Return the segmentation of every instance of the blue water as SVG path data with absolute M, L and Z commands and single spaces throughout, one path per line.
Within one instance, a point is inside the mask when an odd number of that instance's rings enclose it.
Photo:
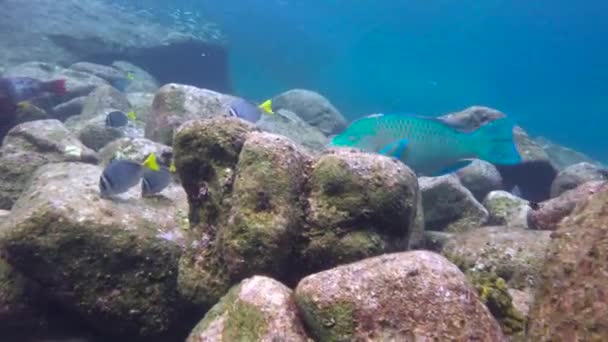
M 398 111 L 426 115 L 439 115 L 477 104 L 496 108 L 512 116 L 533 135 L 542 135 L 604 161 L 608 160 L 608 144 L 604 136 L 608 121 L 608 1 L 602 0 L 568 1 L 560 0 L 309 0 L 201 0 L 171 2 L 171 6 L 199 10 L 211 20 L 217 22 L 229 39 L 232 81 L 238 94 L 259 101 L 285 90 L 298 87 L 316 90 L 328 97 L 347 117 L 353 119 L 369 113 Z M 147 7 L 163 8 L 164 1 L 140 0 Z

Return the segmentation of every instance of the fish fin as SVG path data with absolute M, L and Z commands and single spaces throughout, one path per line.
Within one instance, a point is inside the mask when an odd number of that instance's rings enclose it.
M 380 150 L 379 153 L 385 155 L 394 157 L 398 159 L 400 159 L 407 146 L 408 142 L 407 139 L 401 139 L 399 140 L 394 142 L 387 145 Z
M 260 104 L 258 108 L 262 109 L 262 111 L 268 114 L 274 114 L 273 110 L 272 109 L 272 101 L 273 100 L 269 99 Z
M 129 71 L 128 73 L 127 71 L 126 78 L 126 79 L 130 81 L 134 80 L 135 76 L 135 74 L 134 73 Z
M 176 167 L 174 161 L 171 161 L 170 168 L 169 166 L 169 171 L 172 173 L 176 173 L 177 169 L 176 171 Z
M 127 117 L 132 121 L 135 121 L 136 119 L 136 115 L 134 111 L 132 110 L 127 113 Z
M 143 163 L 141 164 L 144 166 L 154 171 L 158 171 L 161 169 L 160 168 L 158 164 L 156 156 L 154 153 L 150 153 Z
M 472 143 L 476 145 L 476 149 L 478 158 L 485 160 L 494 164 L 503 165 L 512 165 L 519 164 L 522 160 L 518 152 L 514 141 L 513 132 L 514 124 L 508 118 L 502 118 L 489 123 L 482 126 L 473 132 L 469 133 L 473 139 Z
M 26 111 L 30 108 L 31 104 L 29 101 L 22 101 L 17 104 L 17 109 L 21 111 Z
M 473 159 L 462 159 L 432 175 L 434 177 L 446 175 L 457 171 L 469 165 L 473 162 Z

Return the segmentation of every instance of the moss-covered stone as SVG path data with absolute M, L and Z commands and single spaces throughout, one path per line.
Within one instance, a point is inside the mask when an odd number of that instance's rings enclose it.
M 252 133 L 247 140 L 240 154 L 234 183 L 229 217 L 225 227 L 219 231 L 219 243 L 224 261 L 233 279 L 240 280 L 253 274 L 270 274 L 282 279 L 287 269 L 288 258 L 292 255 L 295 240 L 301 233 L 303 211 L 300 201 L 309 157 L 287 138 L 267 133 Z
M 305 295 L 296 296 L 296 301 L 311 332 L 318 340 L 323 341 L 334 342 L 348 340 L 352 339 L 355 333 L 355 326 L 354 307 L 351 303 L 345 302 L 339 302 L 323 307 L 315 305 L 314 301 Z
M 530 207 L 528 201 L 515 196 L 505 191 L 499 191 L 501 190 L 489 192 L 483 202 L 483 204 L 489 212 L 489 216 L 488 223 L 494 225 L 502 225 L 509 228 L 522 229 L 528 228 L 528 222 L 527 218 Z
M 320 157 L 313 165 L 308 186 L 310 193 L 308 199 L 307 222 L 308 228 L 305 232 L 305 242 L 301 249 L 303 268 L 309 272 L 387 252 L 406 249 L 409 236 L 414 228 L 416 211 L 418 204 L 418 188 L 415 176 L 406 166 L 394 160 L 381 156 L 341 149 L 330 152 Z
M 304 342 L 307 338 L 298 316 L 291 290 L 273 279 L 260 276 L 244 279 L 240 284 L 233 287 L 205 316 L 197 325 L 188 337 L 187 342 L 218 341 L 230 342 L 235 341 L 277 341 Z

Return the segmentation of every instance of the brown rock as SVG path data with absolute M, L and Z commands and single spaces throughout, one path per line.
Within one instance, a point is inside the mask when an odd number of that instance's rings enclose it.
M 608 337 L 608 266 L 607 258 L 608 252 L 608 192 L 605 188 L 576 209 L 574 213 L 562 222 L 553 237 L 541 275 L 541 281 L 535 296 L 535 301 L 530 312 L 529 341 L 606 341 Z
M 296 301 L 312 334 L 320 341 L 368 341 L 506 341 L 499 326 L 457 267 L 438 254 L 426 251 L 409 252 L 383 255 L 311 275 L 301 280 L 296 289 Z
M 221 341 L 257 341 L 264 342 L 287 341 L 291 342 L 308 341 L 307 337 L 300 320 L 291 290 L 282 284 L 270 278 L 259 276 L 255 276 L 244 280 L 238 285 L 234 287 L 208 312 L 204 318 L 194 329 L 188 338 L 186 342 Z
M 574 189 L 567 191 L 558 197 L 552 199 L 542 203 L 538 209 L 529 211 L 528 220 L 530 228 L 542 230 L 556 230 L 558 225 L 562 219 L 569 215 L 575 209 L 576 205 L 583 202 L 597 192 L 607 187 L 608 183 L 603 181 L 592 181 L 584 184 Z

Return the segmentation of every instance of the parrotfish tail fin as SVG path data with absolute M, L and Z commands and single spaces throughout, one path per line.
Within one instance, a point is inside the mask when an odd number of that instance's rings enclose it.
M 159 171 L 160 169 L 159 165 L 158 164 L 156 156 L 154 153 L 150 153 L 143 163 L 141 164 L 145 167 L 151 170 L 155 171 Z
M 478 158 L 485 160 L 494 164 L 503 165 L 512 165 L 520 163 L 521 159 L 514 142 L 513 132 L 514 124 L 511 120 L 504 118 L 489 123 L 470 133 L 474 138 L 473 142 L 477 147 L 477 154 Z
M 50 92 L 59 96 L 63 96 L 67 93 L 66 86 L 66 80 L 62 79 L 60 80 L 56 80 L 48 82 L 45 84 L 46 88 L 46 90 Z
M 273 110 L 272 109 L 272 101 L 273 100 L 269 99 L 260 104 L 258 108 L 262 109 L 262 111 L 268 114 L 274 114 Z

